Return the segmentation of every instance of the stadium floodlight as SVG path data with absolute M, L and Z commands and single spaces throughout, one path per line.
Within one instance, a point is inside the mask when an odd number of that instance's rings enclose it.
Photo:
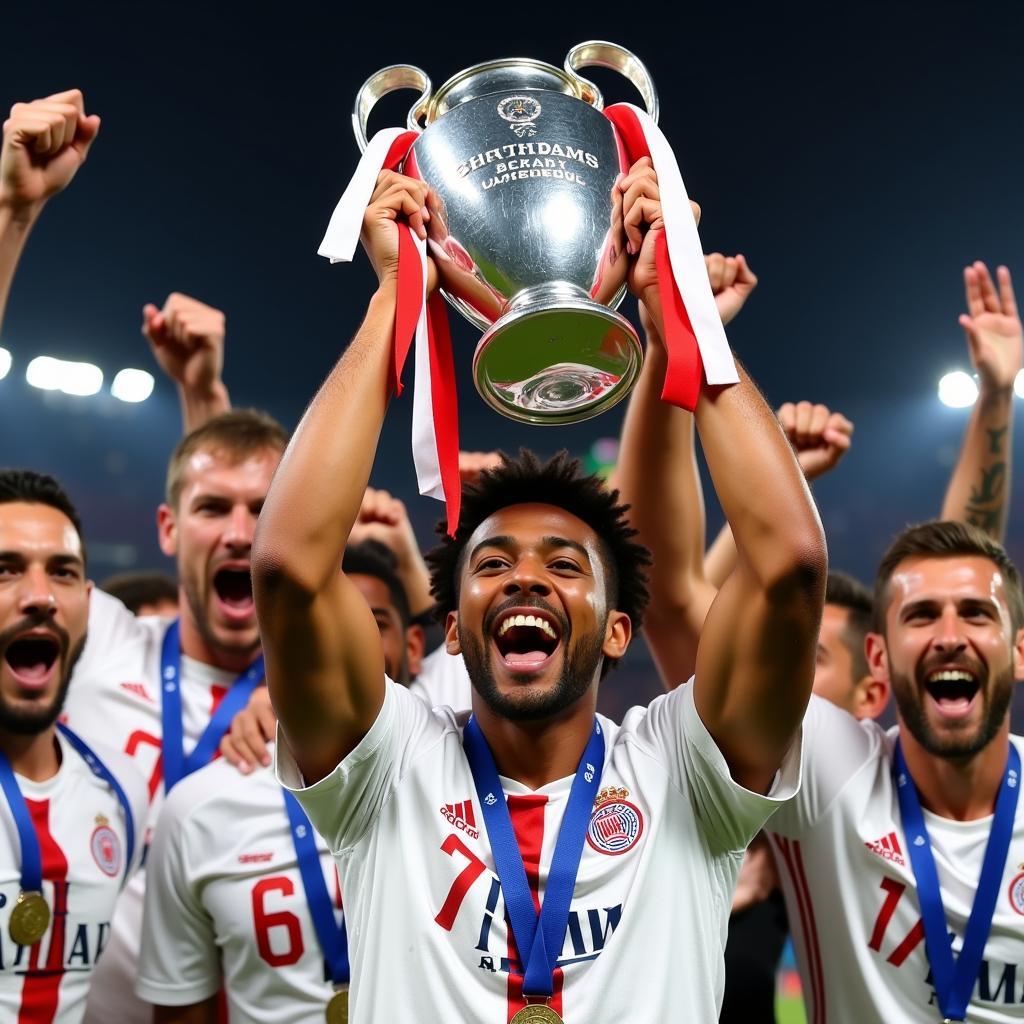
M 1017 396 L 1024 399 L 1024 368 L 1015 376 L 1014 390 Z
M 943 404 L 951 408 L 966 408 L 972 406 L 975 402 L 979 393 L 977 381 L 969 374 L 961 370 L 957 370 L 946 374 L 940 380 L 938 386 L 938 397 Z
M 99 367 L 89 363 L 62 360 L 47 356 L 38 356 L 31 361 L 26 370 L 26 380 L 31 386 L 44 390 L 59 390 L 69 395 L 82 396 L 90 396 L 95 394 L 102 388 L 103 374 Z
M 144 402 L 151 394 L 155 385 L 154 377 L 149 373 L 143 370 L 127 368 L 118 372 L 111 385 L 111 395 L 124 402 L 133 403 Z
M 10 352 L 4 348 L 0 347 L 0 379 L 6 377 L 10 370 L 12 363 L 12 356 Z

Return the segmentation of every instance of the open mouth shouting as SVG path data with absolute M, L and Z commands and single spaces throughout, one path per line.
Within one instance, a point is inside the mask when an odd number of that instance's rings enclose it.
M 977 672 L 965 666 L 957 665 L 933 669 L 925 675 L 925 690 L 942 716 L 949 719 L 963 719 L 969 714 L 981 689 L 981 685 Z
M 50 683 L 58 663 L 61 651 L 60 641 L 54 634 L 47 632 L 27 632 L 13 638 L 5 649 L 3 657 L 7 667 L 13 677 L 23 688 L 33 690 L 43 690 Z
M 213 579 L 213 588 L 220 610 L 230 622 L 250 622 L 255 615 L 250 568 L 248 563 L 236 563 L 220 567 L 215 573 Z
M 501 663 L 510 672 L 518 674 L 536 674 L 548 667 L 561 643 L 562 629 L 557 619 L 549 613 L 536 607 L 506 609 L 496 617 L 492 635 Z

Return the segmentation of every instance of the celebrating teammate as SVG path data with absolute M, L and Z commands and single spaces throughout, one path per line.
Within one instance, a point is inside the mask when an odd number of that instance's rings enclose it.
M 123 755 L 90 745 L 57 722 L 85 639 L 91 586 L 86 577 L 86 556 L 77 512 L 53 478 L 28 471 L 0 470 L 0 819 L 0 1017 L 10 1022 L 81 1021 L 95 966 L 109 940 L 115 903 L 123 885 L 141 859 L 141 834 L 147 807 L 145 786 L 139 770 Z
M 146 904 L 137 993 L 156 1006 L 156 1021 L 195 1024 L 216 1021 L 217 994 L 223 985 L 231 1019 L 284 1024 L 318 1020 L 333 998 L 347 999 L 348 961 L 336 868 L 326 844 L 314 831 L 293 796 L 285 794 L 268 768 L 243 778 L 224 760 L 195 772 L 171 792 L 157 825 L 147 864 Z M 423 632 L 410 625 L 409 603 L 397 575 L 394 556 L 375 541 L 347 548 L 342 567 L 374 614 L 388 677 L 405 684 L 420 668 Z
M 621 728 L 594 714 L 598 680 L 626 651 L 646 602 L 643 549 L 636 545 L 613 496 L 562 456 L 544 464 L 525 452 L 465 491 L 459 531 L 433 558 L 435 592 L 447 615 L 447 650 L 464 655 L 474 688 L 472 718 L 432 710 L 388 680 L 364 598 L 337 565 L 360 504 L 387 404 L 399 215 L 422 232 L 426 191 L 422 184 L 385 171 L 364 220 L 364 240 L 381 282 L 358 334 L 306 413 L 269 492 L 253 551 L 254 586 L 268 661 L 268 682 L 283 728 L 277 752 L 279 777 L 296 794 L 337 858 L 350 928 L 353 1020 L 416 1020 L 427 1005 L 432 1015 L 467 1021 L 712 1018 L 721 989 L 721 935 L 741 850 L 775 807 L 795 789 L 798 751 L 792 746 L 810 686 L 826 559 L 819 524 L 791 450 L 750 380 L 700 398 L 698 422 L 725 507 L 747 555 L 708 620 L 695 683 L 629 714 Z M 654 173 L 642 167 L 622 183 L 630 223 L 653 223 L 631 269 L 630 282 L 659 318 L 653 255 L 660 214 Z

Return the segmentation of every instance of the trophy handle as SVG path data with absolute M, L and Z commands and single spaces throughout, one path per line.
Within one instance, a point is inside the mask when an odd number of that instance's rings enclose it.
M 352 115 L 353 131 L 361 152 L 366 150 L 368 143 L 366 130 L 371 110 L 383 96 L 401 89 L 414 89 L 421 90 L 420 96 L 408 113 L 407 127 L 414 130 L 423 128 L 422 121 L 433 90 L 431 80 L 423 70 L 413 65 L 399 64 L 383 68 L 367 79 L 357 93 Z
M 576 45 L 568 53 L 565 60 L 565 70 L 582 84 L 585 100 L 600 110 L 604 105 L 602 94 L 595 84 L 577 74 L 578 69 L 592 66 L 605 67 L 619 72 L 637 88 L 644 102 L 648 114 L 657 124 L 659 113 L 659 103 L 656 89 L 649 71 L 636 55 L 623 47 L 607 41 L 591 40 Z

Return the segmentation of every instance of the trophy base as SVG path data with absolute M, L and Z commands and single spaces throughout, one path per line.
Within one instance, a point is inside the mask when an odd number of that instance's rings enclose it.
M 639 374 L 644 355 L 636 331 L 624 316 L 584 296 L 579 289 L 547 285 L 517 296 L 510 309 L 483 334 L 474 356 L 473 371 L 476 388 L 488 404 L 507 417 L 520 422 L 541 425 L 558 425 L 583 421 L 605 412 L 629 394 Z

